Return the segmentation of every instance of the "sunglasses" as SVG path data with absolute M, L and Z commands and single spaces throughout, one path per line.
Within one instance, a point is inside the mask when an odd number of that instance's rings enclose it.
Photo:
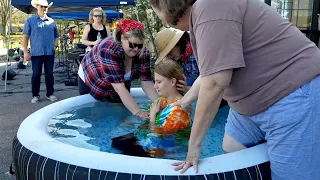
M 144 44 L 139 44 L 133 43 L 128 40 L 129 44 L 129 48 L 134 49 L 135 48 L 142 49 Z
M 48 6 L 44 6 L 40 5 L 39 4 L 40 8 L 48 8 Z
M 92 15 L 96 18 L 102 18 L 102 15 Z

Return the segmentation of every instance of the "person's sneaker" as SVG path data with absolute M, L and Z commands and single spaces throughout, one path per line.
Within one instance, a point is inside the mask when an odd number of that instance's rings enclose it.
M 58 100 L 57 97 L 56 97 L 53 95 L 50 96 L 46 98 L 51 101 L 57 101 Z
M 38 103 L 40 99 L 39 96 L 34 96 L 31 101 L 31 103 Z

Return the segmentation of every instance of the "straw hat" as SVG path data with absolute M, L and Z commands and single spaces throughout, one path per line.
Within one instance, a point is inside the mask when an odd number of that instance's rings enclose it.
M 184 31 L 172 28 L 164 28 L 164 29 L 157 33 L 155 40 L 155 45 L 157 49 L 158 55 L 158 59 L 156 60 L 156 64 L 157 64 L 163 60 L 164 59 L 165 59 L 168 54 L 174 47 L 178 42 L 184 33 Z
M 35 8 L 37 8 L 37 5 L 46 6 L 48 6 L 49 7 L 53 5 L 53 3 L 52 1 L 49 5 L 47 0 L 32 0 L 31 3 L 31 5 Z

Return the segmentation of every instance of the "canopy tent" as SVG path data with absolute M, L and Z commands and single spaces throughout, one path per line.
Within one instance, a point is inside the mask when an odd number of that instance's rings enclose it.
M 55 19 L 72 20 L 88 20 L 89 16 L 89 11 L 85 12 L 72 12 L 54 13 L 48 13 L 47 15 L 52 18 Z M 123 13 L 113 10 L 104 10 L 105 14 L 106 12 L 107 19 L 116 19 L 123 18 Z
M 53 13 L 56 12 L 78 12 L 89 11 L 93 8 L 96 7 L 100 7 L 104 9 L 104 10 L 111 9 L 115 10 L 116 9 L 121 6 L 128 6 L 132 5 L 135 6 L 135 0 L 49 0 L 49 3 L 53 1 L 53 5 L 54 6 L 50 7 L 49 12 Z M 36 9 L 31 5 L 31 0 L 11 0 L 11 4 L 9 12 L 9 19 L 8 32 L 10 32 L 11 25 L 12 15 L 12 8 L 13 6 L 25 13 L 29 14 L 36 13 Z M 7 88 L 7 85 L 8 61 L 6 61 L 5 81 L 5 85 L 4 89 L 6 92 Z M 7 42 L 8 46 L 8 50 L 9 52 L 10 37 L 10 33 L 8 35 L 8 40 Z M 9 57 L 7 52 L 7 54 L 7 60 Z M 138 19 L 139 21 L 139 17 L 137 17 Z
M 94 7 L 100 7 L 106 10 L 109 9 L 115 9 L 119 6 L 126 6 L 131 5 L 135 6 L 135 0 L 89 0 L 91 1 L 85 0 L 48 0 L 49 3 L 53 1 L 53 4 L 51 8 L 50 6 L 49 12 L 78 12 L 89 11 Z M 35 13 L 36 9 L 31 5 L 31 0 L 11 0 L 11 5 L 24 12 L 28 14 Z

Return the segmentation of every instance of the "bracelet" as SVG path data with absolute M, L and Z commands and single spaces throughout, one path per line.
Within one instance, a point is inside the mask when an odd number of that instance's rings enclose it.
M 142 111 L 141 109 L 140 111 L 133 115 L 138 116 L 139 116 Z

